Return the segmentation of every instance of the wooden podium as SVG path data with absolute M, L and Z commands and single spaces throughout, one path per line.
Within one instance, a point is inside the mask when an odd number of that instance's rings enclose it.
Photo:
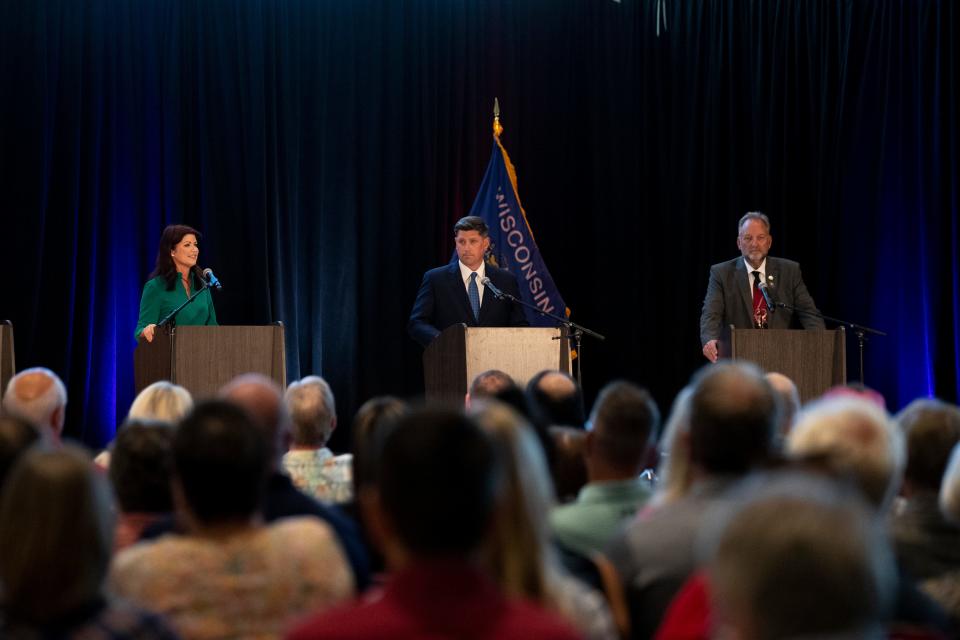
M 179 326 L 172 332 L 157 330 L 153 342 L 140 341 L 135 351 L 134 362 L 136 394 L 154 381 L 167 380 L 184 387 L 197 399 L 215 395 L 218 389 L 238 375 L 245 373 L 260 373 L 276 381 L 283 389 L 286 385 L 284 335 L 284 327 L 279 324 L 264 326 Z
M 845 330 L 772 330 L 736 329 L 731 325 L 719 341 L 719 357 L 754 362 L 767 372 L 779 372 L 791 378 L 797 386 L 802 402 L 806 402 L 819 396 L 830 387 L 846 384 L 846 359 Z
M 541 328 L 519 327 L 495 328 L 468 327 L 461 323 L 447 328 L 426 347 L 423 357 L 426 398 L 432 401 L 442 400 L 462 403 L 469 385 L 478 374 L 491 369 L 499 369 L 510 375 L 518 385 L 522 386 L 537 373 L 545 369 L 556 369 L 570 373 L 569 347 L 559 328 Z
M 5 392 L 10 379 L 16 374 L 14 352 L 13 325 L 7 319 L 0 322 L 0 398 Z

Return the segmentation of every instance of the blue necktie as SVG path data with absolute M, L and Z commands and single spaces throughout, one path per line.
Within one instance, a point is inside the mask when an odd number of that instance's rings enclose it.
M 477 278 L 478 274 L 475 272 L 471 272 L 471 279 L 468 288 L 468 296 L 475 319 L 479 321 L 480 302 L 479 291 L 477 283 Z

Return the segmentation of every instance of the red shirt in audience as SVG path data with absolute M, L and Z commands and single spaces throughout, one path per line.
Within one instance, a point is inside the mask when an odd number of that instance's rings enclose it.
M 506 599 L 490 579 L 465 561 L 454 559 L 418 561 L 393 576 L 378 597 L 320 614 L 302 623 L 287 636 L 288 640 L 305 640 L 313 638 L 336 639 L 448 637 L 452 638 L 522 640 L 548 639 L 565 640 L 577 638 L 577 633 L 554 615 L 529 602 Z

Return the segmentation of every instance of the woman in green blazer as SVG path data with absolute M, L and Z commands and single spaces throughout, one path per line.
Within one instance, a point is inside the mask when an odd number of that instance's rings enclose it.
M 170 225 L 165 228 L 161 237 L 155 267 L 143 289 L 137 326 L 135 332 L 135 340 L 142 338 L 149 342 L 153 340 L 157 323 L 187 300 L 189 296 L 204 286 L 202 273 L 196 262 L 199 252 L 198 241 L 202 234 L 187 225 Z M 176 325 L 218 325 L 211 294 L 208 288 L 192 302 L 179 312 L 176 318 Z

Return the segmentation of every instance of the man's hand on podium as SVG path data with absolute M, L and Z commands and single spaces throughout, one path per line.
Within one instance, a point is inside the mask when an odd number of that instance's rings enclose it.
M 704 356 L 711 362 L 715 363 L 718 359 L 718 340 L 714 339 L 707 342 L 703 347 L 702 351 Z

